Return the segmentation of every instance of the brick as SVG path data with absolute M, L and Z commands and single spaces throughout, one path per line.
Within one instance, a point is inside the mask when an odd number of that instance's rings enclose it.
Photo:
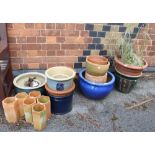
M 39 63 L 28 63 L 28 69 L 39 69 Z
M 82 68 L 82 63 L 78 62 L 80 63 L 74 63 L 74 67 L 75 69 L 80 68 Z
M 38 56 L 38 51 L 36 50 L 29 50 L 25 53 L 27 53 L 27 57 L 33 57 Z
M 94 24 L 86 24 L 85 26 L 85 30 L 93 30 L 94 28 Z
M 84 24 L 76 24 L 76 30 L 84 30 Z
M 47 64 L 43 63 L 44 64 L 39 64 L 39 69 L 47 69 Z
M 47 56 L 56 56 L 56 51 L 54 50 L 52 51 L 47 51 Z
M 56 43 L 56 36 L 47 36 L 46 38 L 46 42 L 49 43 Z
M 101 42 L 101 38 L 93 38 L 93 43 L 100 43 Z
M 83 49 L 87 47 L 87 45 L 81 44 L 62 44 L 61 47 L 61 49 Z
M 125 32 L 126 31 L 126 27 L 122 26 L 120 27 L 119 28 L 119 32 Z
M 17 51 L 10 51 L 10 57 L 17 57 Z
M 15 30 L 16 29 L 24 29 L 25 28 L 25 24 L 23 23 L 15 23 L 13 25 Z
M 33 29 L 34 28 L 34 24 L 32 23 L 26 23 L 25 26 L 26 29 Z
M 88 44 L 88 49 L 95 49 L 95 46 L 97 45 L 93 44 Z
M 20 31 L 19 30 L 9 29 L 7 31 L 9 37 L 15 37 L 20 36 Z
M 69 30 L 61 30 L 61 36 L 79 36 L 79 31 Z
M 34 25 L 35 29 L 45 29 L 46 25 L 45 27 L 45 23 L 35 23 Z
M 56 27 L 56 25 L 55 24 L 47 23 L 46 25 L 46 29 L 55 29 Z
M 8 37 L 8 42 L 11 43 L 16 43 L 16 37 Z
M 155 51 L 152 51 L 148 52 L 148 55 L 151 56 L 155 56 Z
M 27 57 L 27 51 L 21 50 L 23 51 L 16 51 L 17 53 L 17 57 L 22 58 Z
M 65 62 L 70 62 L 71 63 L 76 61 L 77 59 L 77 57 L 73 56 L 54 56 L 52 57 L 48 57 L 46 58 L 47 62 L 53 62 L 54 64 L 54 62 L 58 63 Z
M 106 33 L 107 32 L 98 32 L 97 36 L 98 34 L 98 37 L 105 37 Z
M 56 29 L 65 29 L 65 24 L 63 24 L 57 23 L 56 25 Z
M 40 30 L 38 30 L 32 29 L 34 30 L 30 29 L 23 29 L 25 30 L 20 30 L 20 36 L 22 37 L 27 36 L 32 37 L 36 36 L 40 36 Z
M 46 56 L 47 55 L 47 51 L 43 50 L 45 51 L 41 50 L 38 50 L 38 56 Z
M 27 37 L 27 43 L 36 43 L 36 37 Z
M 57 43 L 61 43 L 65 42 L 65 37 L 56 37 L 56 41 Z
M 86 56 L 90 55 L 91 51 L 90 53 L 90 50 L 84 50 L 83 53 L 84 56 Z
M 12 69 L 15 70 L 19 70 L 20 68 L 20 64 L 12 64 Z
M 41 44 L 22 44 L 22 50 L 41 50 Z
M 76 28 L 76 24 L 69 23 L 71 24 L 66 24 L 66 25 L 65 29 L 68 30 L 75 30 Z
M 81 30 L 80 35 L 84 37 L 88 37 L 89 36 L 89 32 L 87 31 L 82 31 Z
M 89 36 L 93 37 L 97 37 L 97 31 L 89 31 Z
M 57 52 L 56 50 L 56 55 L 59 56 L 64 56 L 65 55 L 65 51 L 63 50 L 58 50 Z
M 65 37 L 65 43 L 84 43 L 84 38 L 82 37 Z
M 86 57 L 82 56 L 81 56 L 79 57 L 78 58 L 78 62 L 82 62 L 86 61 Z
M 100 49 L 100 50 L 104 48 L 104 45 L 102 44 L 96 44 L 96 49 Z
M 46 43 L 46 37 L 37 37 L 37 43 Z
M 41 35 L 44 36 L 60 36 L 60 30 L 41 30 Z
M 60 45 L 58 44 L 43 44 L 42 47 L 43 50 L 59 50 L 60 49 Z
M 26 43 L 27 41 L 26 37 L 17 37 L 17 43 Z
M 81 56 L 83 54 L 83 50 L 66 50 L 65 53 L 65 55 L 74 56 Z
M 24 58 L 24 63 L 41 63 L 42 61 L 42 57 L 37 57 L 33 58 Z
M 111 27 L 110 25 L 103 25 L 103 29 L 101 30 L 106 31 L 110 31 Z
M 10 45 L 9 43 L 9 50 L 21 50 L 21 45 L 19 44 L 15 44 L 11 43 Z
M 23 63 L 23 58 L 11 58 L 11 62 L 15 64 L 18 64 Z
M 74 63 L 64 63 L 64 67 L 65 66 L 73 68 L 74 67 Z
M 84 43 L 92 43 L 93 39 L 91 37 L 87 38 L 89 37 L 84 37 Z
M 103 27 L 103 24 L 94 24 L 94 31 L 102 31 Z
M 12 23 L 7 23 L 6 27 L 7 25 L 7 29 L 13 29 L 14 28 Z
M 28 64 L 20 64 L 20 67 L 23 69 L 28 69 Z

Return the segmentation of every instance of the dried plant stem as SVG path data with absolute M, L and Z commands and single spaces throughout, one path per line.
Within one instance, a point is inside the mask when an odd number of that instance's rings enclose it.
M 129 110 L 130 110 L 137 107 L 141 106 L 151 101 L 155 100 L 155 98 L 150 98 L 152 99 L 148 99 L 146 100 L 141 102 L 129 107 L 126 108 Z

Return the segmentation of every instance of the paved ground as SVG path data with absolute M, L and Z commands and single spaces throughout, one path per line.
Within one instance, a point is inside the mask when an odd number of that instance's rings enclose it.
M 128 111 L 127 106 L 131 106 L 135 103 L 148 99 L 155 96 L 155 75 L 150 76 L 141 78 L 134 89 L 133 89 L 131 93 L 127 94 L 123 94 L 115 90 L 106 98 L 98 101 L 90 100 L 86 98 L 77 90 L 76 90 L 73 101 L 74 105 L 72 112 L 62 116 L 54 115 L 48 123 L 47 128 L 43 131 L 51 131 L 60 132 L 62 131 L 67 132 L 71 132 L 73 131 L 78 132 L 87 131 L 91 132 L 98 131 L 104 132 L 103 131 L 115 132 L 126 131 L 133 132 L 150 131 L 155 131 L 155 100 L 144 106 L 134 109 Z M 19 124 L 8 124 L 4 117 L 3 111 L 1 106 L 0 111 L 0 131 L 34 131 L 33 127 L 25 122 L 24 120 L 20 120 Z

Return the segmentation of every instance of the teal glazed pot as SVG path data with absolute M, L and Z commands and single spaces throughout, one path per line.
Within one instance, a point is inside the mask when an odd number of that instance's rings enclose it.
M 116 77 L 115 84 L 115 88 L 121 92 L 124 93 L 128 93 L 134 88 L 136 84 L 138 79 L 140 78 L 138 77 L 127 77 L 123 75 L 122 75 L 115 71 L 115 79 Z
M 40 91 L 42 95 L 46 95 L 45 85 L 47 81 L 46 76 L 44 74 L 36 72 L 28 72 L 30 73 L 25 73 L 21 74 L 18 76 L 14 78 L 13 82 L 15 89 L 15 93 L 23 92 L 30 93 L 32 91 L 37 90 L 35 91 Z M 25 82 L 28 81 L 29 77 L 36 77 L 36 79 L 39 83 L 39 85 L 35 87 L 31 87 L 25 86 Z
M 76 73 L 73 69 L 68 67 L 62 66 L 56 66 L 58 67 L 54 67 L 47 69 L 49 70 L 46 70 L 45 74 L 47 78 L 47 84 L 50 89 L 58 91 L 63 91 L 69 89 L 73 84 L 73 78 L 75 77 Z

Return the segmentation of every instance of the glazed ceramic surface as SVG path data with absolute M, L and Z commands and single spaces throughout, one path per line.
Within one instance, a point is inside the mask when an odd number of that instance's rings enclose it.
M 103 83 L 103 84 L 91 82 L 86 79 L 85 78 L 84 76 L 86 69 L 82 69 L 79 74 L 79 76 L 78 80 L 79 86 L 83 94 L 87 97 L 93 99 L 101 99 L 108 95 L 113 89 L 114 85 L 115 79 L 114 75 L 110 72 L 108 72 L 108 78 L 107 83 Z
M 90 74 L 96 76 L 101 76 L 106 75 L 104 74 L 108 71 L 110 63 L 109 62 L 105 65 L 96 64 L 89 61 L 87 57 L 86 62 L 86 71 Z
M 85 73 L 85 78 L 90 81 L 92 82 L 101 83 L 105 83 L 107 80 L 107 73 L 104 74 L 106 75 L 100 76 L 94 76 L 86 72 Z
M 29 93 L 30 92 L 34 90 L 40 91 L 42 93 L 40 94 L 46 95 L 46 92 L 44 86 L 47 81 L 46 76 L 43 74 L 36 72 L 28 72 L 30 73 L 25 73 L 21 74 L 15 78 L 14 77 L 13 84 L 14 84 L 16 93 L 23 92 Z M 39 86 L 33 87 L 31 87 L 25 86 L 26 80 L 27 82 L 30 77 L 36 77 L 36 79 L 39 83 Z
M 54 90 L 61 91 L 66 90 L 72 86 L 73 82 L 73 78 L 74 78 L 76 73 L 75 72 L 72 68 L 67 67 L 63 66 L 56 66 L 58 67 L 53 67 L 48 69 L 45 73 L 47 77 L 47 83 L 49 88 Z
M 126 77 L 122 75 L 115 71 L 115 75 L 116 79 L 115 84 L 116 89 L 120 91 L 121 92 L 125 93 L 129 93 L 134 87 L 136 84 L 139 77 L 134 77 L 136 78 L 130 77 Z

